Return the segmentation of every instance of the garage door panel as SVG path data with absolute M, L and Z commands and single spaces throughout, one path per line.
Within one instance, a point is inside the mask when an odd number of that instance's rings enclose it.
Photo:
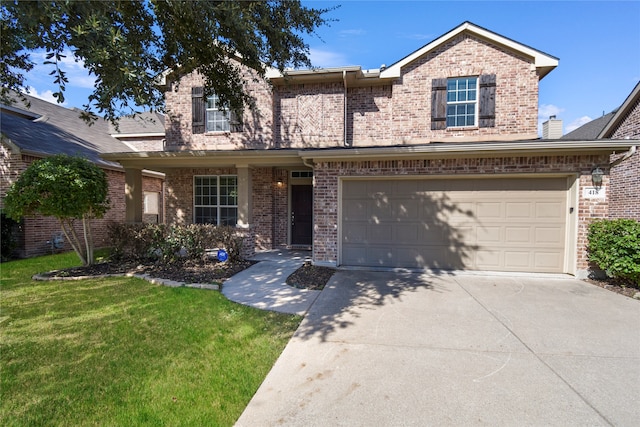
M 503 227 L 497 226 L 493 226 L 489 227 L 477 227 L 477 238 L 476 240 L 479 245 L 489 244 L 493 244 L 498 243 L 504 240 L 502 235 Z
M 549 251 L 547 252 L 541 251 L 534 253 L 534 268 L 540 271 L 547 272 L 556 272 L 560 268 L 562 268 L 563 260 L 562 252 L 557 251 Z
M 564 210 L 561 210 L 563 203 L 559 202 L 538 202 L 535 206 L 535 210 L 536 218 L 541 219 L 558 220 L 564 218 Z
M 477 203 L 477 208 L 476 213 L 477 217 L 489 220 L 493 219 L 498 220 L 503 218 L 503 203 L 499 202 L 488 203 L 484 202 Z
M 532 210 L 530 202 L 507 202 L 506 205 L 506 217 L 510 219 L 530 219 Z
M 392 267 L 462 268 L 488 270 L 561 272 L 564 264 L 564 251 L 567 183 L 565 178 L 524 178 L 520 179 L 428 179 L 344 181 L 342 191 L 342 234 L 341 263 L 348 265 L 370 265 Z
M 564 230 L 560 227 L 535 227 L 535 235 L 534 244 L 539 245 L 543 245 L 547 246 L 552 245 L 559 248 L 564 246 L 564 235 L 563 237 Z
M 480 269 L 489 270 L 493 270 L 500 269 L 502 262 L 502 253 L 497 250 L 481 250 L 474 251 L 475 258 L 474 256 L 475 265 Z
M 530 226 L 517 226 L 519 227 L 505 226 L 505 243 L 510 244 L 530 244 L 532 237 L 532 230 Z

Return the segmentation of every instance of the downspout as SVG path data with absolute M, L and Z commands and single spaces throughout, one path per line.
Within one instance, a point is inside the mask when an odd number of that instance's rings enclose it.
M 629 150 L 620 158 L 610 163 L 610 167 L 612 167 L 616 166 L 629 158 L 635 154 L 637 150 L 637 146 L 631 146 Z
M 346 70 L 343 70 L 344 95 L 344 110 L 343 125 L 343 129 L 344 139 L 343 144 L 346 148 L 348 146 L 347 133 L 347 81 L 346 76 L 347 74 Z

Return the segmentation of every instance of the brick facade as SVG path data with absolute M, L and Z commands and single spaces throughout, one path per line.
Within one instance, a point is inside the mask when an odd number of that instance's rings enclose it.
M 342 76 L 332 77 L 329 82 L 299 84 L 294 81 L 275 84 L 272 89 L 265 83 L 254 82 L 252 72 L 244 71 L 247 91 L 256 99 L 256 111 L 245 111 L 243 132 L 217 132 L 198 134 L 192 132 L 192 97 L 191 88 L 204 85 L 202 77 L 196 73 L 183 77 L 179 85 L 174 83 L 166 93 L 168 112 L 166 123 L 166 150 L 228 150 L 254 148 L 320 148 L 349 146 L 353 147 L 407 144 L 419 144 L 454 138 L 472 138 L 478 141 L 498 136 L 504 139 L 516 139 L 537 134 L 538 85 L 539 77 L 530 60 L 490 44 L 469 34 L 462 34 L 407 66 L 399 79 L 373 83 L 369 86 L 345 88 Z M 490 127 L 475 127 L 432 130 L 431 121 L 432 80 L 437 78 L 477 76 L 483 74 L 496 75 L 495 125 Z
M 640 221 L 640 180 L 640 152 L 637 152 L 627 159 L 622 161 L 611 169 L 611 173 L 610 218 L 623 218 L 634 219 Z M 640 97 L 631 108 L 613 134 L 611 139 L 629 139 L 640 140 Z M 613 155 L 611 160 L 615 161 L 622 158 L 623 154 Z

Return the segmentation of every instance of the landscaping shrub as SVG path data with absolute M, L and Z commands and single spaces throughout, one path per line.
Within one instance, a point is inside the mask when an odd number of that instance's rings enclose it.
M 637 287 L 640 286 L 640 222 L 629 219 L 617 219 L 615 220 L 597 220 L 590 224 L 588 234 L 588 243 L 589 260 L 593 262 L 611 277 L 620 279 Z
M 228 226 L 219 227 L 209 224 L 193 224 L 185 226 L 158 224 L 131 224 L 111 223 L 109 227 L 109 233 L 112 249 L 112 256 L 116 259 L 139 260 L 156 258 L 166 262 L 173 262 L 182 258 L 199 259 L 204 258 L 206 249 L 224 248 L 227 252 L 230 260 L 236 260 L 240 258 L 242 239 L 237 233 L 235 228 Z

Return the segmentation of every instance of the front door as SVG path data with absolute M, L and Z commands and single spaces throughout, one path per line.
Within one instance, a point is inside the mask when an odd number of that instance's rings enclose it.
M 313 185 L 291 185 L 291 245 L 311 245 L 312 241 L 313 217 Z

